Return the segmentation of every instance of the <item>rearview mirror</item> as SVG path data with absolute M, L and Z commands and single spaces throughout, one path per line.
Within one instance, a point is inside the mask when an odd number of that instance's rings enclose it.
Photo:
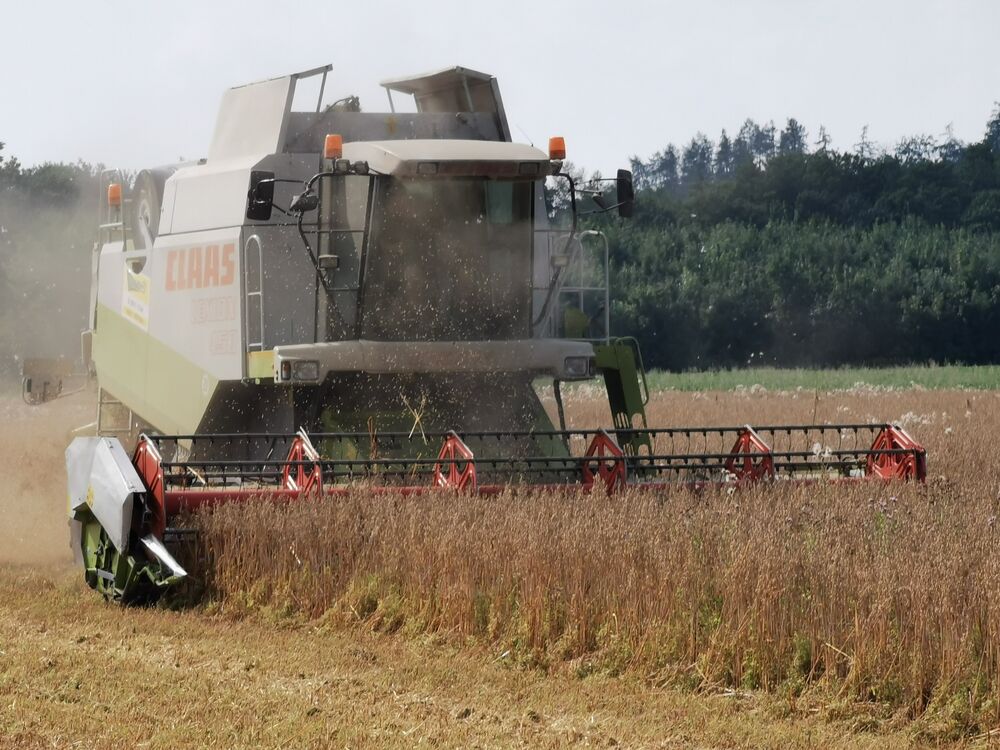
M 302 214 L 316 209 L 319 204 L 319 196 L 307 189 L 305 192 L 294 196 L 289 208 L 289 212 Z
M 618 169 L 616 178 L 618 213 L 621 218 L 630 218 L 633 216 L 634 204 L 634 193 L 632 172 L 624 169 Z
M 274 194 L 274 173 L 266 171 L 251 171 L 246 214 L 247 219 L 259 221 L 267 221 L 271 217 Z

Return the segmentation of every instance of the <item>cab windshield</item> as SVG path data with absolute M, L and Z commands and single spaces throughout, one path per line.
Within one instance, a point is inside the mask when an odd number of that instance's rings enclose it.
M 531 181 L 491 180 L 480 178 L 377 178 L 363 285 L 362 338 L 377 340 L 480 340 L 530 337 L 530 316 L 533 186 Z

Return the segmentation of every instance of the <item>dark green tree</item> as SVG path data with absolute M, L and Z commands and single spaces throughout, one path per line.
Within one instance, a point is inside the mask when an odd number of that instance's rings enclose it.
M 680 169 L 683 186 L 689 187 L 702 184 L 709 180 L 712 175 L 713 157 L 714 148 L 712 143 L 704 133 L 698 133 L 685 148 L 682 156 Z
M 815 145 L 818 152 L 825 153 L 832 145 L 832 139 L 829 135 L 824 125 L 821 125 L 819 129 L 818 139 Z
M 960 159 L 964 150 L 965 146 L 954 134 L 952 123 L 948 123 L 942 136 L 943 139 L 937 147 L 937 151 L 939 158 L 946 162 L 955 163 Z
M 761 127 L 757 128 L 753 135 L 752 148 L 755 161 L 761 167 L 774 156 L 776 151 L 776 128 L 773 121 Z
M 805 128 L 794 118 L 789 118 L 786 123 L 779 136 L 778 151 L 779 155 L 801 154 L 806 152 L 807 132 Z
M 854 145 L 855 153 L 862 161 L 866 161 L 876 158 L 878 151 L 878 147 L 869 137 L 869 124 L 863 126 L 858 142 Z
M 733 145 L 729 138 L 725 129 L 723 129 L 720 136 L 716 151 L 714 163 L 714 173 L 716 177 L 722 178 L 729 177 L 735 170 L 735 162 L 734 158 Z
M 985 139 L 985 143 L 992 149 L 994 153 L 1000 153 L 1000 102 L 996 102 L 991 118 L 987 124 Z
M 941 150 L 933 136 L 925 134 L 904 138 L 897 145 L 895 149 L 895 157 L 904 164 L 911 164 L 930 161 Z
M 734 168 L 737 169 L 745 165 L 754 163 L 755 152 L 754 150 L 760 128 L 753 120 L 748 118 L 741 127 L 736 137 L 733 141 L 733 156 Z
M 651 162 L 652 185 L 654 189 L 665 189 L 672 190 L 677 188 L 679 184 L 679 159 L 676 147 L 670 144 L 662 151 L 655 154 Z

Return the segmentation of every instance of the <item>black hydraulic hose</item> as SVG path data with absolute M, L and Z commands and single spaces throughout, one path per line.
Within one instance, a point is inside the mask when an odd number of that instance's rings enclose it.
M 319 343 L 319 285 L 322 284 L 328 300 L 332 300 L 333 292 L 325 271 L 320 267 L 319 262 L 309 242 L 303 227 L 304 212 L 299 212 L 297 223 L 298 232 L 306 250 L 308 256 L 315 269 L 317 283 L 314 288 L 314 343 Z
M 297 224 L 297 228 L 310 260 L 316 271 L 317 277 L 323 285 L 325 291 L 329 294 L 333 291 L 330 287 L 328 279 L 320 266 L 317 258 L 309 242 L 303 227 L 304 213 L 299 213 Z

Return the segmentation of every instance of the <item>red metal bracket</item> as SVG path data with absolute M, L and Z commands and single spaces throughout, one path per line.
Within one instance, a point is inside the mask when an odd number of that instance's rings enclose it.
M 474 461 L 474 454 L 455 432 L 450 432 L 444 442 L 438 456 L 438 460 L 434 466 L 434 485 L 438 487 L 475 491 L 477 487 L 476 467 Z
M 153 517 L 152 530 L 155 536 L 162 539 L 166 525 L 166 509 L 165 505 L 162 460 L 161 456 L 155 445 L 147 439 L 145 435 L 141 435 L 135 450 L 132 461 L 147 490 L 147 500 L 146 504 Z
M 726 470 L 735 477 L 738 482 L 754 482 L 764 478 L 773 479 L 775 475 L 775 469 L 770 447 L 748 424 L 739 434 L 730 452 L 730 456 L 726 461 L 725 466 Z
M 908 453 L 875 454 L 869 455 L 866 464 L 865 475 L 888 479 L 916 480 L 922 482 L 926 479 L 926 450 L 901 428 L 894 425 L 887 425 L 876 437 L 871 447 L 871 451 L 890 450 L 904 450 Z
M 582 465 L 583 480 L 586 488 L 592 489 L 598 478 L 602 481 L 607 492 L 611 494 L 625 487 L 627 483 L 627 469 L 625 455 L 607 432 L 600 430 L 594 437 L 587 449 Z
M 319 454 L 315 449 L 305 431 L 300 429 L 292 443 L 282 474 L 282 485 L 284 489 L 307 493 L 313 490 L 322 491 L 322 471 Z

